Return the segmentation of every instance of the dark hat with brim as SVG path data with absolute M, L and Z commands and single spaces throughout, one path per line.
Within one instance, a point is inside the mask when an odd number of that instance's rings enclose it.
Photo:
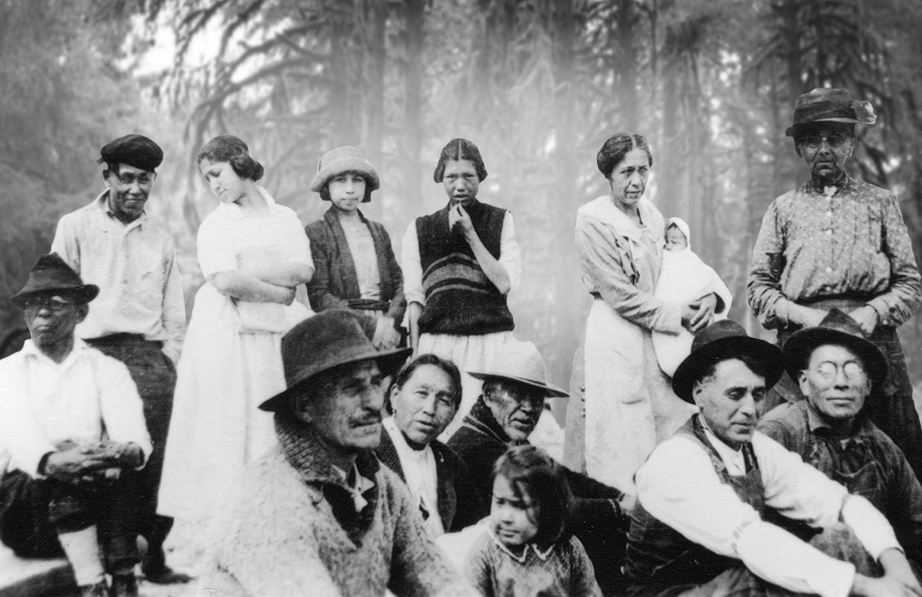
M 546 397 L 569 397 L 568 393 L 562 389 L 548 382 L 547 367 L 536 346 L 531 342 L 521 342 L 516 345 L 505 347 L 497 356 L 489 371 L 466 371 L 469 375 L 480 380 L 497 379 L 512 381 L 532 388 Z
M 398 370 L 413 351 L 409 348 L 380 351 L 375 349 L 370 338 L 371 330 L 365 330 L 362 316 L 346 309 L 334 309 L 319 313 L 299 323 L 282 338 L 281 350 L 287 389 L 262 403 L 259 408 L 265 411 L 282 411 L 291 409 L 293 402 L 292 398 L 300 394 L 304 390 L 301 386 L 313 376 L 337 366 L 367 360 L 375 360 L 382 374 L 389 376 Z
M 875 124 L 876 118 L 871 103 L 866 101 L 852 100 L 848 90 L 836 88 L 817 88 L 808 93 L 802 95 L 795 101 L 794 122 L 786 131 L 786 136 L 793 137 L 809 125 L 824 122 L 848 124 Z
M 57 295 L 69 298 L 76 304 L 86 304 L 93 300 L 98 294 L 99 290 L 98 286 L 91 284 L 85 284 L 79 275 L 56 253 L 41 256 L 29 275 L 27 282 L 21 291 L 9 299 L 11 303 L 23 309 L 29 298 L 37 296 L 52 296 Z
M 826 345 L 835 345 L 844 347 L 860 358 L 874 386 L 879 388 L 886 378 L 889 370 L 888 361 L 880 349 L 872 342 L 865 338 L 859 325 L 847 314 L 838 309 L 831 309 L 818 326 L 801 329 L 790 336 L 785 342 L 783 348 L 786 369 L 793 380 L 797 381 L 801 371 L 807 369 L 813 352 L 816 348 Z
M 750 361 L 753 372 L 763 377 L 768 388 L 775 385 L 784 372 L 784 358 L 778 347 L 768 342 L 748 336 L 744 328 L 733 320 L 722 320 L 711 324 L 696 334 L 693 341 L 690 354 L 678 366 L 673 377 L 672 384 L 675 394 L 687 402 L 694 402 L 692 392 L 695 383 L 699 381 L 709 367 L 719 362 L 744 356 Z
M 136 134 L 130 134 L 111 141 L 100 149 L 101 156 L 96 162 L 114 164 L 122 163 L 145 171 L 152 172 L 162 163 L 164 152 L 154 141 L 144 136 Z

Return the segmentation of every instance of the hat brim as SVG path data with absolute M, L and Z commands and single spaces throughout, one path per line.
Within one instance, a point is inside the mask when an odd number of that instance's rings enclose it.
M 825 345 L 834 345 L 843 346 L 856 354 L 861 358 L 874 386 L 879 388 L 886 378 L 889 371 L 889 363 L 880 349 L 871 341 L 845 332 L 829 328 L 814 327 L 800 330 L 791 335 L 784 343 L 783 351 L 786 370 L 794 381 L 798 382 L 801 371 L 807 368 L 811 354 L 817 347 Z
M 86 285 L 61 288 L 55 289 L 55 288 L 24 291 L 10 297 L 9 300 L 12 304 L 22 309 L 25 305 L 29 298 L 37 296 L 55 296 L 55 295 L 68 297 L 74 300 L 75 304 L 86 304 L 97 298 L 99 291 L 99 286 L 92 284 L 84 284 Z
M 542 383 L 538 381 L 526 378 L 514 376 L 480 372 L 474 372 L 468 371 L 467 374 L 477 379 L 486 380 L 489 378 L 509 380 L 518 383 L 534 388 L 543 392 L 546 397 L 568 397 L 571 395 L 562 389 L 552 385 Z
M 802 129 L 821 122 L 828 122 L 844 124 L 851 124 L 855 125 L 860 124 L 868 124 L 866 123 L 854 118 L 823 118 L 800 123 L 791 126 L 787 128 L 785 133 L 787 137 L 794 137 Z
M 319 193 L 322 189 L 329 181 L 333 177 L 344 172 L 354 171 L 363 174 L 368 179 L 367 181 L 371 186 L 371 190 L 377 190 L 380 186 L 379 178 L 375 170 L 366 161 L 355 158 L 339 160 L 329 166 L 324 168 L 317 173 L 311 183 L 310 190 Z
M 274 412 L 284 410 L 289 410 L 292 403 L 291 399 L 302 392 L 304 384 L 312 378 L 323 372 L 338 366 L 368 360 L 375 360 L 381 373 L 386 376 L 393 375 L 403 364 L 412 352 L 412 348 L 402 348 L 383 351 L 371 350 L 351 355 L 345 358 L 335 359 L 327 362 L 316 368 L 285 390 L 266 400 L 259 405 L 260 410 Z
M 753 372 L 764 377 L 767 389 L 773 387 L 781 377 L 784 371 L 784 359 L 779 347 L 760 339 L 740 335 L 727 337 L 715 340 L 695 350 L 677 367 L 672 381 L 673 391 L 678 397 L 690 403 L 694 402 L 692 391 L 695 383 L 700 379 L 702 371 L 715 363 L 744 355 L 753 361 L 759 370 Z

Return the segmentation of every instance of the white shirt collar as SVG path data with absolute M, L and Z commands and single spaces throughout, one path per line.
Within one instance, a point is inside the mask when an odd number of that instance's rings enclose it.
M 743 452 L 742 447 L 735 450 L 718 438 L 709 428 L 703 416 L 700 418 L 705 434 L 715 449 L 727 468 L 728 473 L 732 476 L 740 476 L 746 474 L 745 458 Z
M 42 363 L 49 364 L 58 367 L 68 367 L 81 358 L 89 347 L 82 339 L 75 337 L 73 348 L 64 361 L 59 364 L 43 353 L 31 339 L 25 341 L 21 350 L 24 356 L 33 358 Z

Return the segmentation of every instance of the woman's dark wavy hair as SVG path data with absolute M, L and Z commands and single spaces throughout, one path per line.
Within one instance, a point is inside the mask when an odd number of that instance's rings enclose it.
M 652 167 L 653 163 L 652 154 L 646 139 L 642 135 L 630 133 L 617 133 L 605 141 L 597 156 L 597 166 L 606 179 L 610 179 L 612 172 L 632 149 L 641 149 L 646 153 L 649 159 L 649 166 Z
M 476 172 L 480 181 L 484 180 L 488 174 L 478 148 L 473 142 L 460 138 L 454 138 L 442 149 L 434 174 L 434 180 L 437 184 L 442 182 L 446 163 L 449 160 L 469 160 L 474 164 Z
M 452 396 L 456 409 L 460 406 L 462 395 L 462 386 L 461 376 L 458 368 L 451 360 L 442 358 L 434 354 L 428 353 L 420 355 L 406 363 L 394 377 L 386 393 L 386 402 L 385 406 L 388 413 L 393 414 L 393 408 L 390 398 L 394 388 L 402 388 L 418 368 L 424 365 L 434 365 L 446 373 L 452 382 L 453 392 Z
M 526 493 L 538 508 L 537 533 L 533 540 L 536 543 L 548 545 L 569 537 L 567 522 L 573 507 L 573 497 L 562 467 L 540 448 L 529 444 L 523 444 L 511 448 L 494 464 L 493 479 L 501 475 L 508 481 L 516 497 L 521 498 Z
M 260 180 L 265 172 L 263 166 L 249 155 L 248 147 L 246 143 L 234 135 L 219 135 L 204 145 L 197 157 L 197 163 L 201 164 L 202 161 L 206 159 L 212 162 L 226 162 L 230 164 L 237 175 L 241 178 L 256 181 Z

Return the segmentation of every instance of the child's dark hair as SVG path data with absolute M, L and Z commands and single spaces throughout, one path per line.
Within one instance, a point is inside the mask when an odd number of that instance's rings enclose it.
M 573 497 L 561 465 L 554 461 L 544 450 L 529 444 L 524 444 L 510 448 L 495 464 L 492 477 L 501 476 L 508 481 L 516 497 L 522 498 L 523 489 L 538 507 L 537 533 L 532 541 L 541 544 L 551 544 L 569 536 L 567 521 L 572 509 Z

